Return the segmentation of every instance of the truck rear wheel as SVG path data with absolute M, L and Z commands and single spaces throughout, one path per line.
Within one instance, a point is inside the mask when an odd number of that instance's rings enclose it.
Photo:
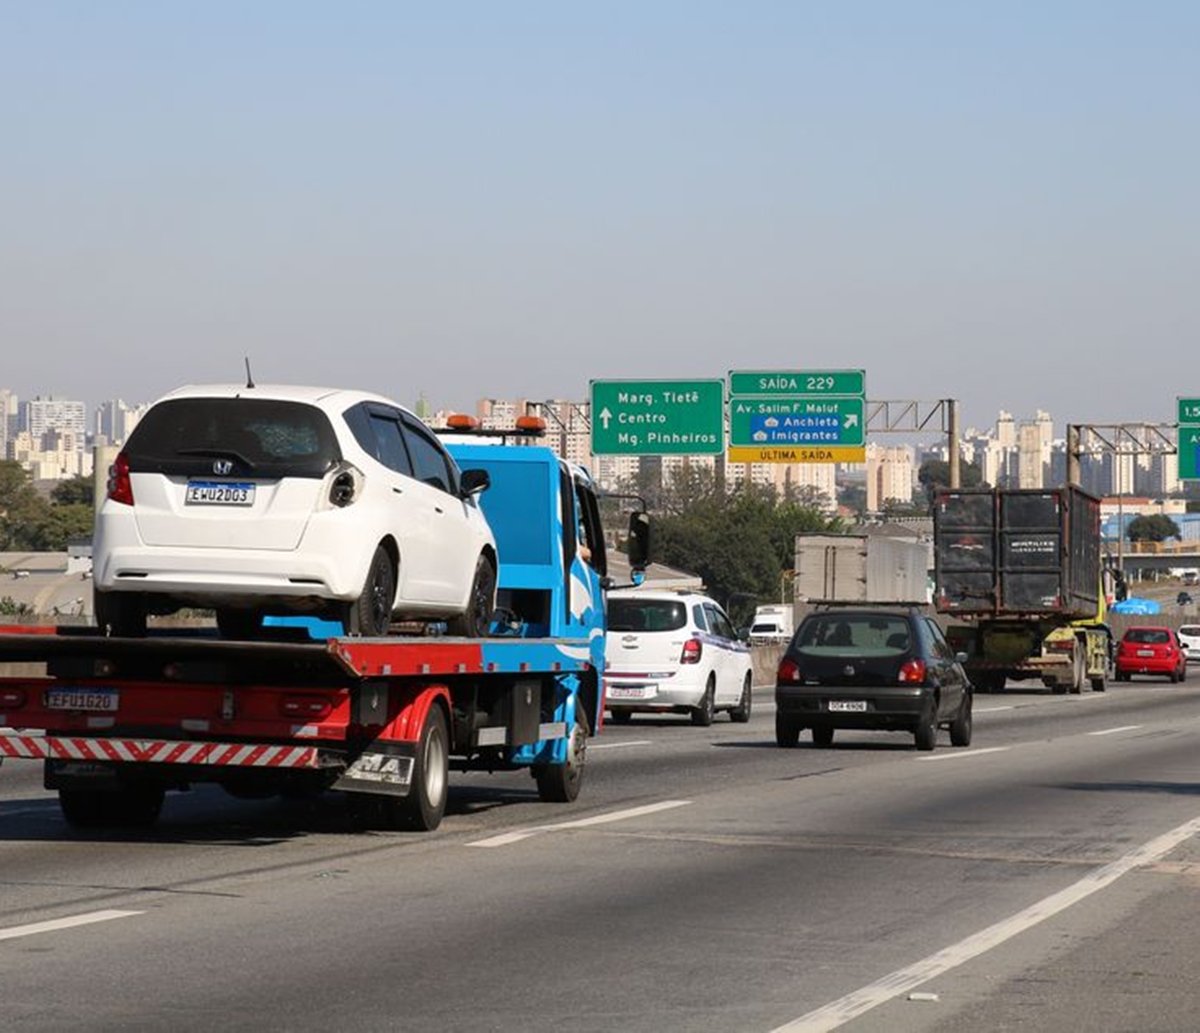
M 430 707 L 423 725 L 414 762 L 412 780 L 408 796 L 401 798 L 385 798 L 394 804 L 394 826 L 429 832 L 437 828 L 444 814 L 448 796 L 449 766 L 449 738 L 445 715 L 440 705 L 435 704 Z
M 563 764 L 536 765 L 532 771 L 537 784 L 539 797 L 543 802 L 569 803 L 578 798 L 584 772 L 588 731 L 587 716 L 577 703 L 575 722 L 568 738 L 567 757 Z

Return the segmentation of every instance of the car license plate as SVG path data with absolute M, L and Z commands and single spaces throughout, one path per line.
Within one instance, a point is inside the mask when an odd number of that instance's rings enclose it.
M 1136 654 L 1141 657 L 1152 657 L 1154 654 L 1153 650 L 1149 649 L 1139 649 Z
M 255 502 L 255 487 L 254 483 L 241 482 L 189 481 L 186 491 L 185 502 L 191 504 L 249 506 Z
M 645 688 L 641 686 L 612 686 L 607 688 L 607 697 L 611 699 L 638 699 L 642 698 L 645 692 Z
M 56 688 L 47 690 L 44 695 L 44 704 L 47 709 L 113 712 L 118 711 L 119 693 L 117 689 L 97 688 Z
M 828 710 L 831 712 L 865 712 L 867 709 L 867 702 L 862 700 L 831 700 L 828 704 Z

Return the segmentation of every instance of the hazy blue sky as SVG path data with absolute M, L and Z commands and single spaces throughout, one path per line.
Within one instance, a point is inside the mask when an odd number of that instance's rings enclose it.
M 1200 4 L 1192 2 L 636 2 L 320 3 L 1 0 L 0 18 L 0 388 L 86 399 L 148 400 L 183 382 L 237 379 L 248 351 L 258 380 L 367 386 L 398 398 L 467 407 L 479 396 L 585 397 L 589 378 L 723 376 L 729 369 L 866 367 L 870 398 L 961 398 L 967 423 L 990 423 L 1001 405 L 1024 415 L 1049 407 L 1058 420 L 1172 419 L 1176 394 L 1200 395 L 1200 202 Z

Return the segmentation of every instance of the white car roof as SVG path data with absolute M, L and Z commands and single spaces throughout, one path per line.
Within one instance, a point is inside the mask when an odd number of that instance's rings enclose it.
M 353 389 L 314 386 L 271 384 L 257 384 L 253 387 L 248 387 L 243 383 L 187 385 L 176 389 L 157 399 L 155 403 L 170 399 L 191 398 L 235 398 L 240 397 L 303 402 L 333 411 L 341 411 L 363 401 L 375 401 L 409 410 L 398 402 L 375 393 Z
M 686 592 L 658 589 L 635 588 L 614 589 L 608 593 L 609 598 L 646 600 L 657 601 L 677 601 L 689 603 L 703 602 L 716 603 L 712 598 L 700 593 Z

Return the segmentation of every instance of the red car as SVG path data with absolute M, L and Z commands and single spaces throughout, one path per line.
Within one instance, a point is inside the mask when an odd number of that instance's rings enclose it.
M 1159 675 L 1166 676 L 1173 683 L 1184 681 L 1187 673 L 1187 657 L 1174 631 L 1166 627 L 1130 627 L 1125 633 L 1119 645 L 1115 662 L 1116 680 L 1128 682 L 1133 674 Z

